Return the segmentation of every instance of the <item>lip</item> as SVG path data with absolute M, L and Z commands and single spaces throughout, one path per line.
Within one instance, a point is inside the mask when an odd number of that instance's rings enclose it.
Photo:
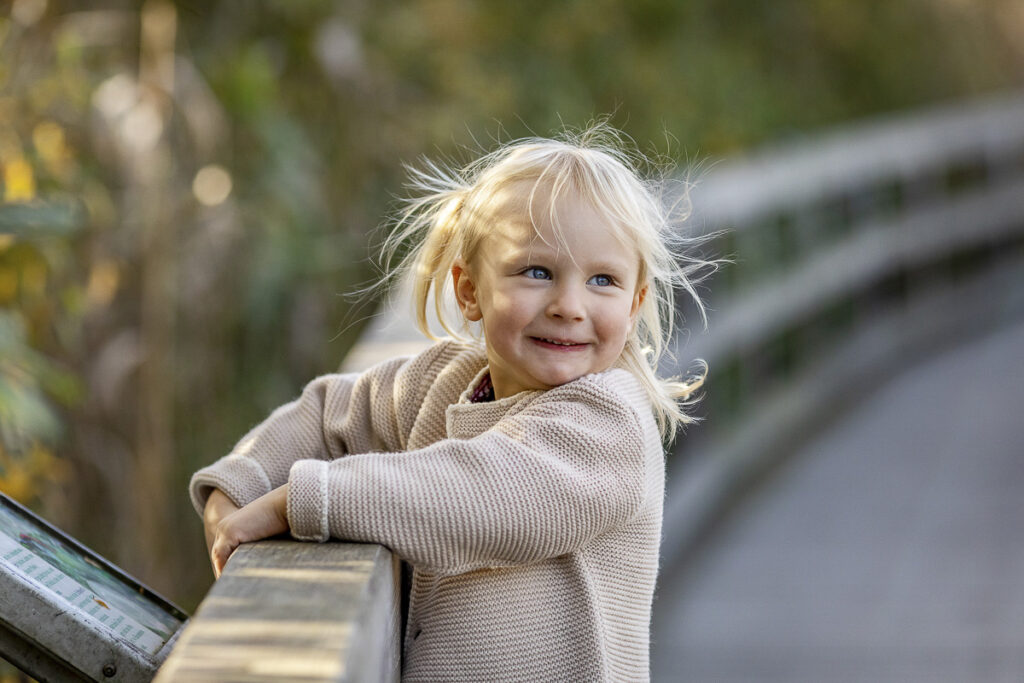
M 588 343 L 554 337 L 547 337 L 529 336 L 531 341 L 542 348 L 560 351 L 569 351 L 580 350 L 585 348 L 590 345 Z

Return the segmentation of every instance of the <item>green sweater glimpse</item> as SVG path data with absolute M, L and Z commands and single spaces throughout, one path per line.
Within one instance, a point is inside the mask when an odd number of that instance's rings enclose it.
M 646 394 L 632 374 L 618 368 L 590 375 L 547 391 L 528 391 L 493 402 L 471 403 L 469 397 L 486 372 L 486 358 L 480 346 L 443 341 L 415 357 L 390 360 L 361 374 L 329 375 L 310 382 L 299 399 L 281 407 L 240 441 L 231 454 L 193 475 L 189 492 L 200 515 L 211 489 L 219 488 L 239 506 L 289 482 L 288 519 L 295 539 L 321 541 L 331 538 L 383 544 L 414 567 L 405 640 L 402 681 L 648 681 L 649 621 L 657 567 L 664 488 L 664 453 Z

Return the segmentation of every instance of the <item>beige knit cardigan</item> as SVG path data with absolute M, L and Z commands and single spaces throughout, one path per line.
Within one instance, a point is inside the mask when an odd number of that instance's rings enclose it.
M 360 375 L 328 375 L 312 381 L 298 399 L 280 408 L 247 434 L 229 455 L 193 475 L 189 492 L 200 515 L 211 489 L 219 488 L 240 506 L 288 482 L 288 519 L 294 538 L 324 542 L 328 537 L 384 544 L 412 565 L 413 571 L 403 662 L 403 681 L 639 681 L 648 680 L 649 619 L 657 567 L 664 486 L 664 462 L 661 441 L 643 388 L 631 374 L 618 368 L 585 377 L 547 391 L 529 391 L 488 403 L 471 403 L 469 397 L 486 370 L 485 353 L 476 346 L 444 340 L 416 357 L 390 360 Z

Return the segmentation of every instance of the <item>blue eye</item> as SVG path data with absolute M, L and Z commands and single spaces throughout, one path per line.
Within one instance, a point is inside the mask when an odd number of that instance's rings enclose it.
M 551 279 L 550 273 L 546 268 L 540 267 L 529 267 L 522 272 L 527 278 L 547 280 Z
M 604 274 L 592 276 L 587 283 L 601 287 L 605 287 L 613 285 L 614 281 L 612 277 Z

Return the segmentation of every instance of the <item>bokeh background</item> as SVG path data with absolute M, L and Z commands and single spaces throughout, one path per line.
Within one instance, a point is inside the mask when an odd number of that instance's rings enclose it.
M 704 168 L 755 148 L 793 143 L 853 121 L 989 96 L 1024 86 L 1024 4 L 1016 0 L 926 0 L 624 1 L 322 0 L 250 2 L 13 0 L 0 10 L 0 487 L 191 611 L 212 580 L 185 487 L 191 472 L 227 451 L 240 435 L 274 407 L 296 395 L 308 378 L 339 366 L 375 311 L 375 299 L 348 295 L 380 276 L 372 261 L 378 226 L 403 189 L 403 165 L 427 157 L 466 160 L 500 140 L 582 126 L 605 114 L 645 151 Z

